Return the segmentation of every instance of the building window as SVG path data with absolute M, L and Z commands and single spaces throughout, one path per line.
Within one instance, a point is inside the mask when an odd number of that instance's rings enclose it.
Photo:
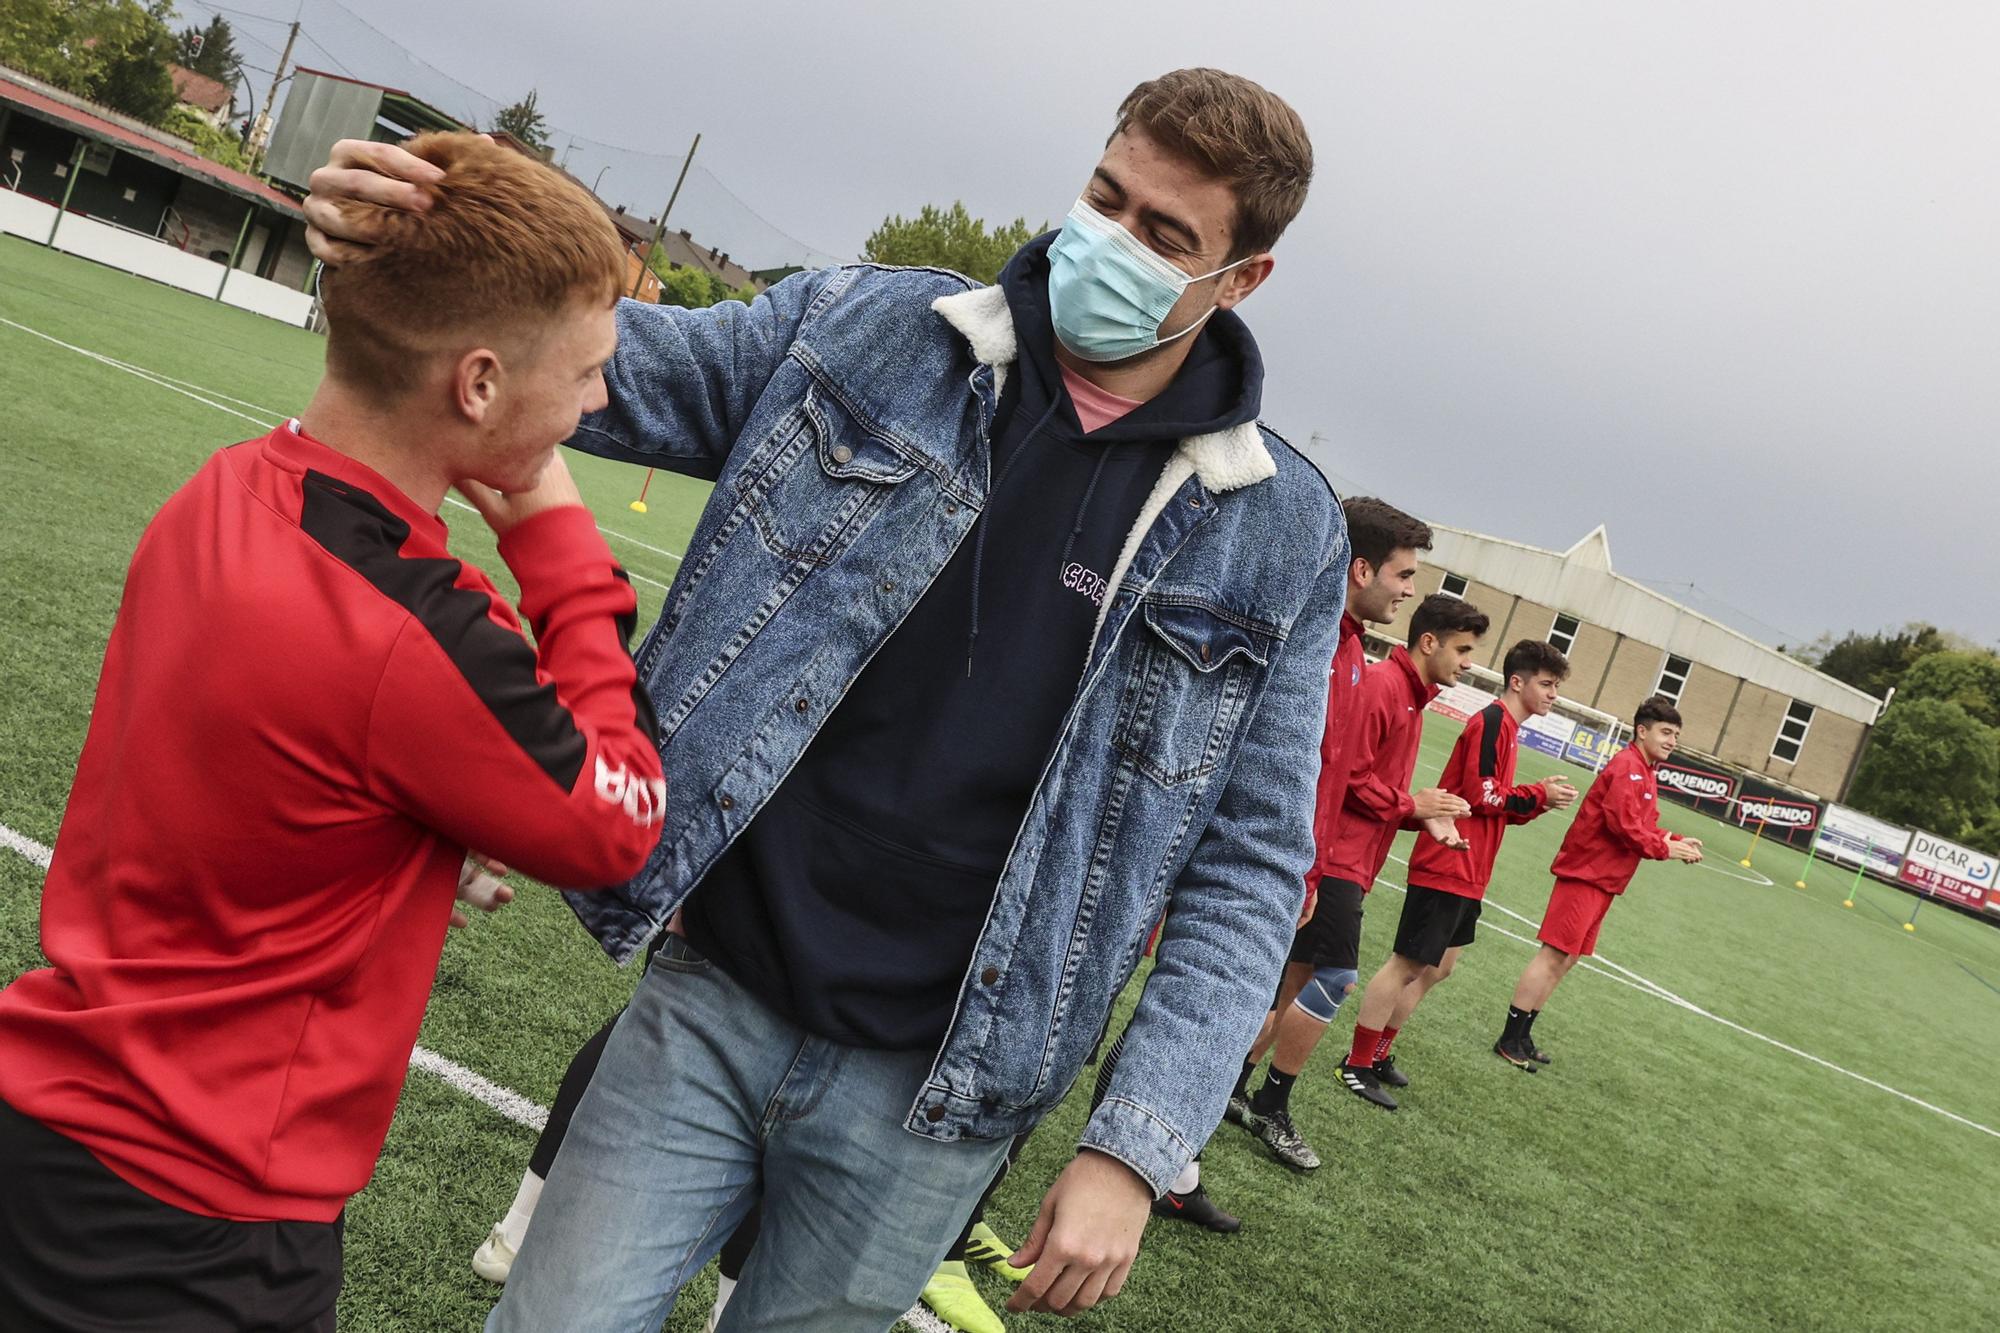
M 1463 599 L 1468 587 L 1468 581 L 1463 575 L 1447 572 L 1443 577 L 1440 591 L 1446 595 Z
M 1581 624 L 1576 617 L 1558 612 L 1548 636 L 1548 642 L 1565 655 L 1571 652 Z
M 1685 658 L 1667 655 L 1654 692 L 1677 706 L 1691 671 L 1691 663 Z
M 1772 758 L 1788 764 L 1796 763 L 1813 719 L 1815 710 L 1812 705 L 1799 701 L 1793 701 L 1788 709 L 1786 717 L 1780 727 L 1772 752 Z

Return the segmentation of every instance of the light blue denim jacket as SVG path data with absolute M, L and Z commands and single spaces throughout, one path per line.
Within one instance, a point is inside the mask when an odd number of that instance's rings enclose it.
M 1061 1100 L 1086 1062 L 1163 909 L 1167 920 L 1114 1082 L 1082 1138 L 1163 1191 L 1211 1133 L 1277 983 L 1313 856 L 1312 806 L 1328 679 L 1344 597 L 1349 546 L 1338 502 L 1314 468 L 1270 431 L 1250 425 L 1184 441 L 1170 457 L 1114 568 L 1076 694 L 997 887 L 947 1037 L 905 1123 L 910 1132 L 942 1140 L 1007 1137 L 1030 1127 Z M 637 665 L 658 713 L 669 797 L 660 845 L 639 877 L 608 892 L 568 895 L 576 914 L 615 959 L 628 961 L 669 918 L 770 796 L 861 670 L 936 578 L 979 515 L 989 487 L 989 432 L 1000 386 L 1016 360 L 1015 331 L 1003 293 L 942 271 L 855 266 L 794 275 L 754 302 L 697 311 L 622 303 L 607 409 L 586 419 L 571 444 L 584 451 L 710 478 L 717 483 Z

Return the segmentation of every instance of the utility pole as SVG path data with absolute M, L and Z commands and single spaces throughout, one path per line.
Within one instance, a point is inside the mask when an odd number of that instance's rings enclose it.
M 641 288 L 653 254 L 658 248 L 670 212 L 675 203 L 700 142 L 701 134 L 697 133 L 685 158 L 670 196 L 655 225 L 651 241 L 645 254 L 641 256 L 640 270 L 630 295 L 635 300 Z
M 273 75 L 273 81 L 251 135 L 251 158 L 253 170 L 260 166 L 271 129 L 271 112 L 279 87 L 283 81 L 300 29 L 300 23 L 295 19 L 290 25 L 287 41 Z

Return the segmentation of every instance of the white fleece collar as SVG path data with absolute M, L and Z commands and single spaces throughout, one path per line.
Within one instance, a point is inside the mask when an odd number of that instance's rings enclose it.
M 1183 439 L 1175 456 L 1185 461 L 1209 491 L 1222 494 L 1276 476 L 1277 466 L 1255 422 L 1246 422 L 1222 431 Z M 1003 382 L 1001 376 L 1019 357 L 1018 338 L 1003 288 L 995 284 L 935 299 L 931 307 L 967 341 L 975 359 L 996 369 L 996 393 Z

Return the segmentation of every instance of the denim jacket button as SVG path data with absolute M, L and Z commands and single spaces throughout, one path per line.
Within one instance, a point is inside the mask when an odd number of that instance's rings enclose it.
M 802 697 L 795 701 L 795 711 L 801 714 L 806 713 L 809 709 L 809 699 Z
M 831 455 L 836 464 L 845 465 L 852 461 L 853 455 L 852 449 L 845 445 L 838 445 L 833 448 Z
M 724 795 L 719 798 L 719 806 L 724 812 L 733 810 L 734 804 L 733 797 Z
M 946 1113 L 945 1107 L 938 1105 L 934 1105 L 925 1112 L 926 1119 L 933 1124 L 944 1120 Z
M 981 973 L 981 984 L 991 987 L 999 980 L 1000 973 L 997 967 L 988 966 Z

